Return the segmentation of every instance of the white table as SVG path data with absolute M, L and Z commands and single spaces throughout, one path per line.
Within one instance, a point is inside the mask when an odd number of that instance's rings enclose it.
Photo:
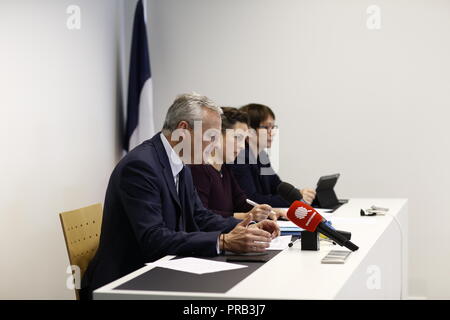
M 191 292 L 113 290 L 114 288 L 153 268 L 151 264 L 94 291 L 94 299 L 398 299 L 407 297 L 407 199 L 350 199 L 349 203 L 342 206 L 331 215 L 334 228 L 352 232 L 351 241 L 359 246 L 359 250 L 350 254 L 345 264 L 321 264 L 321 259 L 332 249 L 346 249 L 321 240 L 320 251 L 302 251 L 299 240 L 293 247 L 284 250 L 224 294 Z M 370 208 L 371 204 L 391 209 L 386 216 L 360 217 L 360 209 Z M 174 256 L 167 256 L 162 259 L 170 259 Z M 401 233 L 397 222 L 401 224 Z

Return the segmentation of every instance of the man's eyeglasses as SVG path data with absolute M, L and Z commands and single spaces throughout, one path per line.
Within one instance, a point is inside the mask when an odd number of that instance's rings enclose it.
M 262 126 L 262 125 L 257 128 L 261 129 L 265 129 L 269 131 L 270 130 L 274 130 L 278 129 L 278 125 L 268 126 Z

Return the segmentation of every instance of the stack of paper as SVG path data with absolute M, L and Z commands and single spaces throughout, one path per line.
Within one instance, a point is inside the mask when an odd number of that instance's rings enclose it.
M 283 235 L 299 235 L 302 230 L 305 230 L 303 229 L 302 229 L 293 223 L 294 222 L 288 221 L 278 220 L 277 222 L 279 227 L 282 234 Z

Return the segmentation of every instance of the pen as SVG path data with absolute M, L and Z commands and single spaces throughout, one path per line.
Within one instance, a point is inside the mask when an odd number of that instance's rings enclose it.
M 251 205 L 254 206 L 254 207 L 259 205 L 259 204 L 249 199 L 246 199 L 246 202 Z M 277 214 L 272 210 L 269 212 L 275 215 Z
M 298 237 L 296 240 L 292 241 L 288 244 L 288 247 L 291 248 L 295 243 L 296 242 L 300 239 Z

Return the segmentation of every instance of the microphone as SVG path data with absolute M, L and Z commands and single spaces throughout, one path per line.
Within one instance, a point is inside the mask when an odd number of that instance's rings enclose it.
M 287 213 L 288 219 L 301 228 L 306 230 L 310 232 L 314 232 L 316 231 L 324 235 L 335 242 L 341 246 L 344 246 L 352 251 L 356 251 L 360 248 L 357 246 L 333 228 L 326 224 L 327 220 L 326 220 L 313 208 L 307 204 L 303 202 L 299 201 L 294 201 L 290 207 Z
M 303 198 L 301 194 L 297 188 L 291 184 L 286 182 L 282 182 L 278 185 L 277 190 L 277 194 L 283 198 L 285 200 L 291 204 L 295 201 L 302 201 Z
M 285 200 L 291 204 L 296 201 L 300 201 L 304 202 L 303 198 L 301 194 L 297 188 L 291 184 L 286 182 L 282 182 L 278 185 L 277 189 L 277 193 Z M 330 221 L 326 221 L 325 223 L 332 229 L 344 235 L 346 235 L 346 238 L 350 239 L 351 234 L 347 232 L 343 231 L 339 231 L 333 228 Z

